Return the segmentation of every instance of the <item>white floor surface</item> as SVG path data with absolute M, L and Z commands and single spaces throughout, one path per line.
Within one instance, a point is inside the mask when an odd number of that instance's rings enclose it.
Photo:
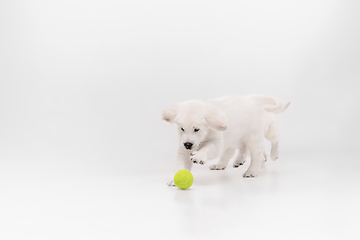
M 269 160 L 258 178 L 250 179 L 243 178 L 242 174 L 248 166 L 248 162 L 239 169 L 232 169 L 231 162 L 225 171 L 209 171 L 207 166 L 195 166 L 193 170 L 194 184 L 189 190 L 180 190 L 166 185 L 171 173 L 157 174 L 104 174 L 66 170 L 69 166 L 54 168 L 48 172 L 50 166 L 37 167 L 17 161 L 2 162 L 0 172 L 0 239 L 8 240 L 17 239 L 88 239 L 170 239 L 350 239 L 359 239 L 360 187 L 359 161 L 356 155 L 340 156 L 317 156 L 280 159 L 275 162 Z

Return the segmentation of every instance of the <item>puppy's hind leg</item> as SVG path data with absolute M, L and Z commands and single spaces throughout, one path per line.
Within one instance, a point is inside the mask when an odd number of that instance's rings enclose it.
M 267 161 L 268 156 L 265 151 L 265 147 L 264 146 L 263 159 L 261 162 L 261 167 L 264 167 L 265 166 L 265 162 Z
M 219 162 L 216 164 L 209 166 L 210 170 L 224 170 L 226 167 L 231 157 L 233 157 L 234 153 L 235 153 L 235 149 L 233 148 L 227 148 L 221 153 Z
M 273 160 L 275 160 L 279 158 L 279 133 L 276 120 L 275 118 L 270 125 L 268 130 L 265 134 L 265 138 L 269 140 L 271 143 L 271 149 L 270 158 Z
M 264 150 L 263 141 L 263 136 L 258 135 L 260 136 L 252 136 L 248 139 L 246 143 L 248 148 L 250 152 L 251 162 L 249 167 L 245 173 L 244 172 L 243 177 L 256 177 L 259 173 L 263 157 Z
M 247 149 L 245 144 L 242 140 L 239 147 L 239 151 L 235 161 L 234 160 L 233 167 L 236 168 L 237 168 L 245 163 L 247 154 Z

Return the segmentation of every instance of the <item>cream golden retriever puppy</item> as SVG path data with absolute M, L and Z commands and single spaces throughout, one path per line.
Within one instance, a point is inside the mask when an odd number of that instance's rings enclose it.
M 256 177 L 264 160 L 265 155 L 263 141 L 264 135 L 271 143 L 271 149 L 270 158 L 275 161 L 279 156 L 279 136 L 275 114 L 281 113 L 288 107 L 290 103 L 284 104 L 277 98 L 263 95 L 251 95 L 247 96 L 230 96 L 206 101 L 200 100 L 191 100 L 175 104 L 172 106 L 162 111 L 162 119 L 167 123 L 171 124 L 176 123 L 179 135 L 179 146 L 177 159 L 178 165 L 178 170 L 183 169 L 191 170 L 192 164 L 199 164 L 204 165 L 207 160 L 213 159 L 219 157 L 219 163 L 210 166 L 210 170 L 222 170 L 226 168 L 230 158 L 232 158 L 236 150 L 239 150 L 238 155 L 232 166 L 237 168 L 244 163 L 248 153 L 252 159 L 249 167 L 242 176 L 247 177 Z M 172 180 L 168 185 L 174 185 Z

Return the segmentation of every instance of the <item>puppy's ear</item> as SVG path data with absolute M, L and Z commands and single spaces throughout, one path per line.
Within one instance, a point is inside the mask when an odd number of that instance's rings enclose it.
M 171 124 L 175 123 L 178 109 L 180 103 L 177 103 L 172 106 L 163 110 L 162 111 L 162 119 L 165 123 L 170 124 Z
M 227 119 L 224 113 L 217 109 L 213 108 L 211 108 L 206 114 L 205 116 L 205 120 L 208 125 L 211 129 L 219 131 L 223 131 L 227 129 Z

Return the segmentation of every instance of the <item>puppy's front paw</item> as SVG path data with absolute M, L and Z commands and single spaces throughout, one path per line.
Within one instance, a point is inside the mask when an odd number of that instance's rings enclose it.
M 190 158 L 191 162 L 198 164 L 204 165 L 205 164 L 206 156 L 202 153 L 198 151 L 193 151 L 195 152 L 190 153 Z
M 246 159 L 238 159 L 233 163 L 233 167 L 236 168 L 237 168 L 242 165 L 246 162 Z
M 216 164 L 212 165 L 208 168 L 211 170 L 223 170 L 227 167 L 226 166 L 219 164 Z
M 249 178 L 252 177 L 256 177 L 258 175 L 259 171 L 259 169 L 253 167 L 249 167 L 249 168 L 243 175 L 243 177 Z

